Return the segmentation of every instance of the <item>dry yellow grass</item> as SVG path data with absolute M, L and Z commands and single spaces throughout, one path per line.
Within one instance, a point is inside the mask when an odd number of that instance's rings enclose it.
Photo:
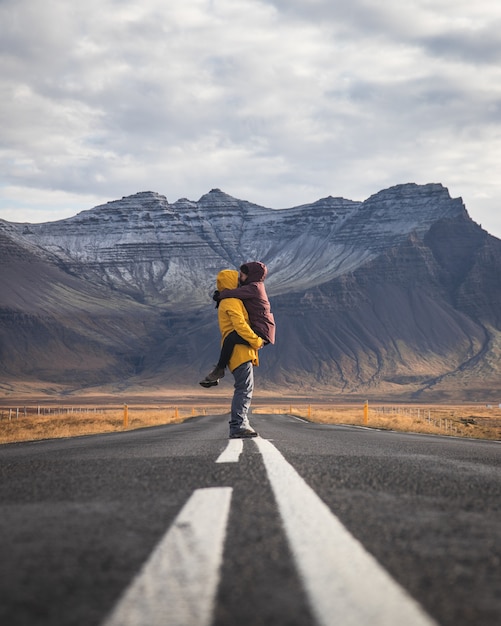
M 205 413 L 207 409 L 169 407 L 127 407 L 127 426 L 125 422 L 125 407 L 99 408 L 95 407 L 75 408 L 43 408 L 33 407 L 18 409 L 0 408 L 0 443 L 4 443 L 76 436 L 120 431 L 167 424 L 179 423 L 195 415 Z
M 67 437 L 119 431 L 181 422 L 195 415 L 227 413 L 230 406 L 225 405 L 202 408 L 190 407 L 185 403 L 180 406 L 128 406 L 128 425 L 124 423 L 124 406 L 95 407 L 91 406 L 81 408 L 69 407 L 43 408 L 33 407 L 12 409 L 0 407 L 0 443 Z M 498 406 L 488 407 L 484 405 L 456 405 L 452 406 L 430 405 L 419 406 L 409 405 L 386 405 L 373 403 L 369 405 L 367 426 L 375 428 L 488 439 L 501 440 L 501 410 Z M 268 401 L 254 402 L 254 413 L 269 414 L 288 413 L 318 423 L 364 425 L 364 403 L 339 405 L 322 402 L 303 404 L 287 404 L 275 399 Z
M 499 440 L 501 439 L 501 409 L 496 406 L 491 407 L 474 405 L 448 406 L 433 405 L 417 406 L 409 405 L 401 406 L 377 404 L 369 405 L 366 425 L 364 419 L 364 404 L 344 405 L 314 404 L 295 406 L 291 404 L 287 406 L 273 403 L 253 409 L 257 413 L 288 413 L 317 423 L 357 425 L 406 432 L 426 433 Z

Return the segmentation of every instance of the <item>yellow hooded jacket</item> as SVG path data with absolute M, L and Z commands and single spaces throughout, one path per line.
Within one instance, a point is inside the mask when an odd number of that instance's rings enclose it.
M 242 301 L 235 298 L 227 298 L 221 300 L 218 308 L 218 320 L 223 342 L 226 336 L 234 330 L 251 345 L 248 346 L 239 344 L 235 345 L 232 355 L 229 362 L 229 369 L 232 371 L 244 363 L 250 361 L 256 366 L 259 365 L 258 353 L 257 351 L 264 343 L 263 339 L 256 334 L 249 325 L 249 317 Z M 217 274 L 217 290 L 222 291 L 225 289 L 235 289 L 238 285 L 238 279 L 239 273 L 235 270 L 223 270 Z

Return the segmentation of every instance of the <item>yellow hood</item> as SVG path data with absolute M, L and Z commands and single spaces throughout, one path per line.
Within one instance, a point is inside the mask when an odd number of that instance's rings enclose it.
M 217 278 L 217 290 L 221 291 L 225 289 L 234 289 L 238 287 L 239 273 L 235 270 L 223 270 L 218 273 Z

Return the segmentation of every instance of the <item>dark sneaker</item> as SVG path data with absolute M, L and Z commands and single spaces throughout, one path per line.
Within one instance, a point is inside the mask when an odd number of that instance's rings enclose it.
M 216 366 L 213 371 L 210 372 L 199 384 L 205 387 L 209 387 L 218 384 L 219 379 L 223 378 L 225 374 L 225 370 Z
M 258 435 L 259 434 L 255 431 L 250 429 L 242 429 L 240 430 L 230 434 L 229 437 L 230 439 L 239 438 L 248 438 L 257 437 Z
M 212 386 L 217 386 L 219 383 L 219 381 L 217 380 L 213 382 L 207 382 L 205 379 L 201 381 L 200 380 L 199 384 L 204 387 L 207 388 L 214 387 Z

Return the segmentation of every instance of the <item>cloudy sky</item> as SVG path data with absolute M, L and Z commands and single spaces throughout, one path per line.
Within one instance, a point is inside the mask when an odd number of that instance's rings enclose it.
M 330 195 L 362 200 L 382 189 L 405 182 L 441 182 L 455 198 L 461 195 L 472 218 L 493 234 L 501 238 L 501 3 L 485 0 L 241 0 L 0 0 L 0 218 L 12 221 L 43 222 L 67 217 L 84 209 L 140 191 L 151 190 L 166 195 L 170 203 L 182 197 L 196 200 L 215 186 L 236 197 L 273 208 L 293 207 Z

